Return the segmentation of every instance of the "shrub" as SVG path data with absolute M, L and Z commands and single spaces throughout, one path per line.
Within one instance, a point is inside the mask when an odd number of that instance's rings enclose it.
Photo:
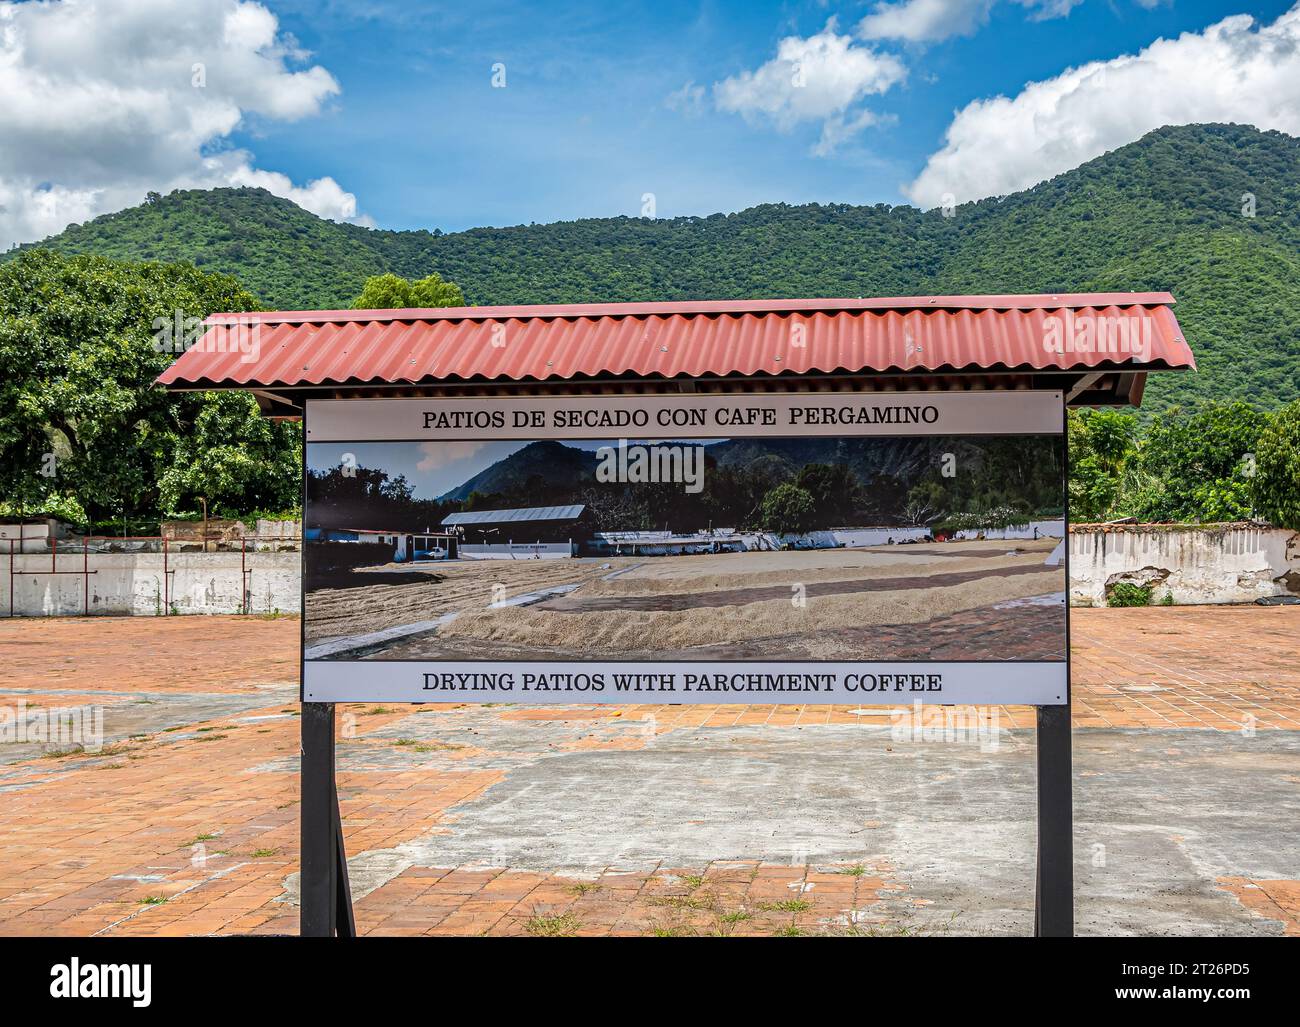
M 765 529 L 779 533 L 800 533 L 812 529 L 816 516 L 814 497 L 806 490 L 789 482 L 778 486 L 765 496 L 760 507 Z
M 1300 399 L 1277 411 L 1261 435 L 1256 448 L 1256 471 L 1251 483 L 1257 510 L 1260 516 L 1279 527 L 1300 531 Z
M 1144 586 L 1121 582 L 1113 586 L 1107 598 L 1107 605 L 1111 607 L 1137 607 L 1150 605 L 1152 590 L 1150 586 Z

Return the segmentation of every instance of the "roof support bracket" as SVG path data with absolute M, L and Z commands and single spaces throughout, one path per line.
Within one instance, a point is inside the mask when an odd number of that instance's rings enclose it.
M 1104 372 L 1097 372 L 1083 375 L 1067 393 L 1065 401 L 1067 405 L 1089 389 L 1099 381 L 1104 376 Z

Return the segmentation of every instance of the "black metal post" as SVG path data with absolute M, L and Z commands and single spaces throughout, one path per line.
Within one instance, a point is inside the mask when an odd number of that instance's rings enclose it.
M 1034 932 L 1036 937 L 1073 937 L 1072 704 L 1070 669 L 1070 533 L 1068 417 L 1068 395 L 1062 391 L 1061 488 L 1064 502 L 1063 521 L 1063 546 L 1065 637 L 1066 702 L 1062 705 L 1037 707 L 1037 836 Z
M 340 810 L 337 795 L 336 779 L 331 774 L 331 783 L 333 794 L 333 816 L 335 832 L 335 876 L 336 926 L 337 936 L 341 938 L 353 938 L 357 937 L 350 887 Z
M 301 721 L 301 760 L 300 933 L 302 937 L 334 937 L 337 925 L 340 850 L 338 818 L 334 778 L 335 768 L 334 704 L 303 702 Z
M 1038 830 L 1035 923 L 1035 935 L 1039 937 L 1069 937 L 1073 935 L 1073 883 L 1071 707 L 1066 705 L 1037 707 L 1037 798 Z

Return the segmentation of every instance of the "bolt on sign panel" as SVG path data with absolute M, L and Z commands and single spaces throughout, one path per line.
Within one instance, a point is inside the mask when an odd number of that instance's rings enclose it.
M 965 703 L 1065 704 L 1068 698 L 1063 396 L 1060 392 L 919 392 L 307 400 L 303 698 L 309 701 L 546 702 Z

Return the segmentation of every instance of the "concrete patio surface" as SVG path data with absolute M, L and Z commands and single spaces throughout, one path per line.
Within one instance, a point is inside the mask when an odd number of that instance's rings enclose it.
M 1024 707 L 906 709 L 761 705 L 564 707 L 469 705 L 339 706 L 338 780 L 359 930 L 377 934 L 1029 934 L 1032 928 L 1034 841 L 1034 712 Z M 14 619 L 0 622 L 0 707 L 36 720 L 53 708 L 100 711 L 105 741 L 99 752 L 69 751 L 32 738 L 0 742 L 0 934 L 289 934 L 297 931 L 297 618 Z M 1300 608 L 1190 607 L 1073 611 L 1077 932 L 1083 934 L 1300 935 Z

